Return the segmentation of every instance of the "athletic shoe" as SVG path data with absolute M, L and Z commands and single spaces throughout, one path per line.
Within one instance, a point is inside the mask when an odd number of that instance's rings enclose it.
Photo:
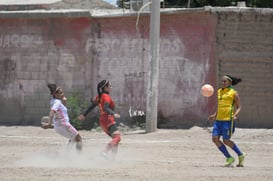
M 228 167 L 232 166 L 233 162 L 234 164 L 235 159 L 232 157 L 230 157 L 226 159 L 226 162 L 225 167 Z
M 244 165 L 244 160 L 246 155 L 244 152 L 242 155 L 238 156 L 239 162 L 237 166 L 238 167 L 243 167 Z

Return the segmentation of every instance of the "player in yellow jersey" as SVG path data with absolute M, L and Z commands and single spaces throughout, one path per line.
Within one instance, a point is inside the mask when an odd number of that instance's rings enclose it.
M 245 153 L 241 152 L 237 145 L 230 139 L 235 130 L 235 124 L 237 117 L 241 110 L 241 107 L 239 95 L 237 91 L 233 89 L 233 86 L 242 81 L 240 78 L 232 77 L 230 75 L 226 75 L 222 77 L 222 86 L 217 92 L 218 104 L 216 112 L 208 117 L 208 120 L 212 121 L 215 120 L 214 122 L 212 134 L 212 140 L 218 148 L 224 155 L 226 158 L 226 162 L 225 166 L 230 166 L 234 163 L 235 159 L 229 153 L 225 145 L 226 145 L 236 152 L 238 156 L 239 162 L 237 166 L 239 167 L 243 167 L 245 155 Z M 221 135 L 223 140 L 222 142 L 220 139 Z

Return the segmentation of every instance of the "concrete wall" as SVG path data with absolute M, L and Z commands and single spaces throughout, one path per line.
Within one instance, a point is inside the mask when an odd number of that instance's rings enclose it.
M 43 18 L 37 18 L 38 14 L 27 13 L 22 15 L 13 14 L 13 17 L 0 18 L 1 29 L 0 27 L 0 50 L 1 54 L 0 75 L 1 79 L 0 88 L 0 99 L 2 107 L 0 111 L 1 118 L 0 119 L 2 124 L 38 124 L 42 115 L 48 114 L 48 108 L 49 93 L 47 87 L 47 83 L 56 83 L 61 86 L 66 90 L 70 91 L 76 91 L 85 87 L 85 75 L 89 73 L 85 73 L 88 67 L 84 66 L 90 61 L 90 54 L 86 54 L 85 47 L 87 37 L 91 36 L 90 18 L 83 15 L 68 17 L 64 15 L 55 14 L 41 15 Z
M 219 76 L 221 76 L 226 73 L 242 78 L 243 82 L 236 86 L 240 94 L 243 108 L 241 113 L 239 125 L 247 127 L 273 127 L 273 44 L 273 9 L 239 9 L 241 8 L 227 9 L 215 8 L 214 11 L 218 18 L 216 31 L 217 49 L 217 56 Z
M 0 13 L 0 50 L 1 56 L 0 63 L 0 99 L 2 107 L 0 111 L 0 124 L 39 124 L 41 116 L 46 115 L 49 109 L 49 92 L 46 86 L 49 83 L 54 82 L 63 87 L 67 95 L 78 91 L 88 99 L 96 95 L 96 83 L 102 79 L 110 79 L 113 85 L 112 95 L 117 105 L 116 110 L 121 113 L 124 122 L 133 113 L 138 110 L 145 111 L 148 73 L 149 45 L 149 17 L 146 13 L 141 15 L 136 27 L 137 14 L 125 14 L 113 16 L 90 16 L 89 12 L 59 12 L 50 12 L 46 13 L 32 12 L 13 14 Z M 160 120 L 167 120 L 167 124 L 160 126 L 171 127 L 190 126 L 196 124 L 204 124 L 209 113 L 215 111 L 216 97 L 205 98 L 200 95 L 200 88 L 202 84 L 209 83 L 217 87 L 217 79 L 224 73 L 229 73 L 243 78 L 245 82 L 238 85 L 244 109 L 241 116 L 240 126 L 257 127 L 272 127 L 273 123 L 269 121 L 273 114 L 269 111 L 272 106 L 272 91 L 260 96 L 252 96 L 258 81 L 264 81 L 266 75 L 270 79 L 270 75 L 261 72 L 256 74 L 256 79 L 247 81 L 251 76 L 255 77 L 255 71 L 250 72 L 246 66 L 261 67 L 272 75 L 272 32 L 272 10 L 265 14 L 256 10 L 252 12 L 241 10 L 242 17 L 251 17 L 255 14 L 254 19 L 249 18 L 249 28 L 237 32 L 227 25 L 233 23 L 232 17 L 237 17 L 237 10 L 213 9 L 166 11 L 161 13 L 161 37 L 159 91 L 158 107 Z M 263 21 L 265 25 L 262 32 L 268 31 L 268 49 L 263 49 L 267 54 L 259 53 L 255 54 L 254 50 L 261 47 L 261 43 L 257 45 L 245 40 L 252 37 L 251 33 L 254 27 Z M 260 59 L 253 59 L 249 62 L 246 57 L 250 55 L 264 57 L 262 66 Z M 240 51 L 243 47 L 241 42 L 253 47 L 249 52 Z M 267 107 L 255 112 L 253 109 L 260 105 Z M 232 42 L 229 36 L 236 37 L 236 41 Z M 257 121 L 260 117 L 264 118 L 262 123 Z M 245 106 L 255 101 L 255 105 Z M 238 21 L 238 25 L 246 21 Z M 269 89 L 272 85 L 265 84 Z M 264 42 L 257 37 L 257 41 Z M 235 48 L 237 54 L 232 53 Z M 239 72 L 237 67 L 242 67 Z M 245 34 L 241 31 L 250 32 Z M 234 47 L 229 49 L 225 46 Z
M 207 110 L 206 106 L 209 100 L 200 96 L 200 86 L 205 82 L 209 82 L 214 83 L 216 79 L 215 72 L 214 43 L 216 18 L 208 13 L 204 12 L 186 13 L 176 12 L 162 15 L 161 20 L 161 35 L 159 89 L 158 109 L 161 119 L 168 119 L 168 125 L 177 126 L 182 124 L 189 125 L 197 121 L 204 120 Z M 136 19 L 134 16 L 118 18 L 104 18 L 96 19 L 100 29 L 95 40 L 95 45 L 97 52 L 95 62 L 98 71 L 95 75 L 100 79 L 104 77 L 111 79 L 114 85 L 113 94 L 118 104 L 123 105 L 120 108 L 123 115 L 128 115 L 128 110 L 134 111 L 139 110 L 146 111 L 146 95 L 148 74 L 149 44 L 149 21 L 148 16 L 144 15 L 140 17 L 138 25 L 136 29 Z M 88 40 L 90 43 L 94 38 Z M 93 46 L 88 44 L 88 48 Z M 98 78 L 95 78 L 97 83 Z

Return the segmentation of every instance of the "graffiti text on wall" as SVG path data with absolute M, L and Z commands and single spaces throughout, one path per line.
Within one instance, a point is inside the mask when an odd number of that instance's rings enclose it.
M 14 34 L 8 34 L 6 35 L 0 35 L 0 47 L 3 48 L 29 48 L 33 47 L 42 46 L 42 37 L 38 35 L 30 35 L 22 34 L 24 35 Z

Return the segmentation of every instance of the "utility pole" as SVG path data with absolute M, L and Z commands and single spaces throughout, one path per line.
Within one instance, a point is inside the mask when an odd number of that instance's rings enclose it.
M 188 0 L 187 7 L 188 8 L 190 8 L 191 0 Z
M 150 0 L 152 1 L 151 5 L 150 26 L 150 44 L 149 61 L 148 82 L 147 98 L 146 107 L 146 131 L 147 133 L 151 132 L 155 132 L 157 129 L 157 124 L 158 102 L 158 88 L 159 66 L 159 60 L 160 38 L 160 0 Z

